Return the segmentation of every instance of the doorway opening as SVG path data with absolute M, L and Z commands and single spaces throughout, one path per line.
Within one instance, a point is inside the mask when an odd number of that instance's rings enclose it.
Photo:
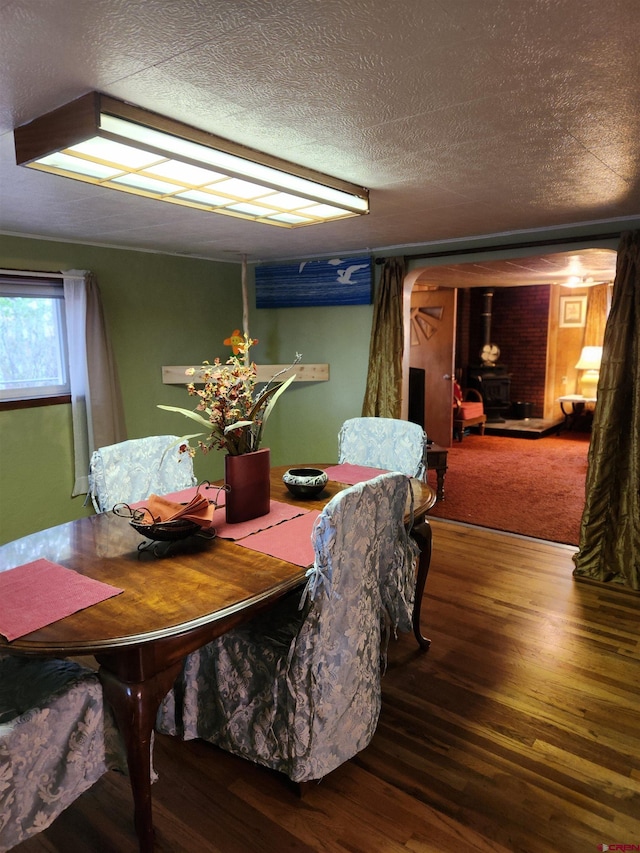
M 613 249 L 595 248 L 544 254 L 538 256 L 434 265 L 411 270 L 405 278 L 405 355 L 404 370 L 406 410 L 403 414 L 407 418 L 410 395 L 416 407 L 415 394 L 409 395 L 409 368 L 424 369 L 424 424 L 427 435 L 443 447 L 451 446 L 453 430 L 448 421 L 453 401 L 453 381 L 457 374 L 463 386 L 472 386 L 474 369 L 477 383 L 486 385 L 487 377 L 477 375 L 481 367 L 489 377 L 499 378 L 500 395 L 496 420 L 488 418 L 487 434 L 542 436 L 561 428 L 566 422 L 560 399 L 580 395 L 581 372 L 577 365 L 589 331 L 586 319 L 587 305 L 596 285 L 610 292 L 615 274 L 617 252 Z M 451 342 L 447 343 L 443 328 L 453 322 Z M 487 327 L 487 296 L 490 292 L 490 323 Z M 454 294 L 447 309 L 446 292 Z M 498 357 L 491 361 L 484 361 L 497 351 Z M 605 315 L 601 325 L 603 335 Z

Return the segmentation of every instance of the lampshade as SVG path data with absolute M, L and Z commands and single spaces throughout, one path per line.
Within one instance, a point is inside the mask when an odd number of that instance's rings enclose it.
M 577 370 L 584 371 L 581 378 L 580 383 L 581 391 L 583 396 L 588 399 L 595 399 L 597 396 L 597 388 L 599 380 L 599 370 L 601 365 L 602 353 L 603 348 L 600 346 L 586 346 L 582 348 L 579 360 L 575 366 Z
M 586 346 L 582 348 L 579 360 L 575 366 L 576 369 L 581 370 L 600 370 L 603 348 L 600 346 Z
M 99 93 L 92 92 L 15 130 L 14 137 L 17 164 L 101 186 L 184 206 L 289 228 L 361 215 L 369 212 L 368 190 L 287 162 Z

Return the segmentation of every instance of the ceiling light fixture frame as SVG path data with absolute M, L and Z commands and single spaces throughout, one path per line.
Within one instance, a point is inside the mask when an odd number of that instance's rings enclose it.
M 293 228 L 367 214 L 369 210 L 369 190 L 355 184 L 300 166 L 98 92 L 91 92 L 14 130 L 14 138 L 17 164 L 73 179 L 175 204 L 287 228 Z M 196 176 L 196 180 L 179 180 L 174 176 L 180 171 Z M 126 165 L 115 158 L 121 153 L 136 165 Z

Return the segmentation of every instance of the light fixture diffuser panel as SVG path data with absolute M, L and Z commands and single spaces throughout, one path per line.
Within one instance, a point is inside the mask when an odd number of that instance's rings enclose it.
M 55 174 L 172 203 L 283 227 L 293 228 L 369 213 L 368 190 L 278 159 L 98 93 L 91 93 L 14 131 L 17 164 Z

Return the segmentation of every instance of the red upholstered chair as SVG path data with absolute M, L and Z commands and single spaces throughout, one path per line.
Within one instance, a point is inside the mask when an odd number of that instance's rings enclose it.
M 458 383 L 454 381 L 454 394 L 453 433 L 455 438 L 462 442 L 466 428 L 473 426 L 479 426 L 480 435 L 484 435 L 486 419 L 481 393 L 475 389 L 468 389 L 463 393 Z

